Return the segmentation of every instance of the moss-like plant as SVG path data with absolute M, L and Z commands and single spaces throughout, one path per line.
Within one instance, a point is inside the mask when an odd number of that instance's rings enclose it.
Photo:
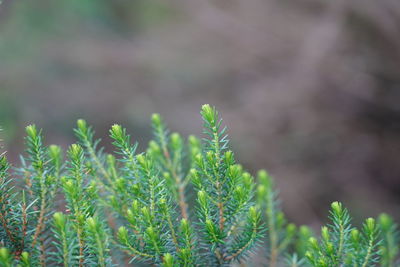
M 101 148 L 93 130 L 84 120 L 78 120 L 75 131 L 78 141 L 68 148 L 65 160 L 61 148 L 55 145 L 45 146 L 41 132 L 33 125 L 26 127 L 27 156 L 21 156 L 21 165 L 13 171 L 4 154 L 0 154 L 0 248 L 0 266 L 119 266 L 131 263 L 161 266 L 228 266 L 237 262 L 274 267 L 279 266 L 373 266 L 379 264 L 386 267 L 397 266 L 399 238 L 397 226 L 388 215 L 382 214 L 377 221 L 369 217 L 359 231 L 351 225 L 349 212 L 339 203 L 334 201 L 330 215 L 331 223 L 323 227 L 318 239 L 307 226 L 297 227 L 286 219 L 280 207 L 273 180 L 266 171 L 259 171 L 256 179 L 236 162 L 234 154 L 230 149 L 226 132 L 216 108 L 204 104 L 201 111 L 204 128 L 204 139 L 190 136 L 186 140 L 177 133 L 170 133 L 159 114 L 152 115 L 154 137 L 144 152 L 137 152 L 137 143 L 133 143 L 125 128 L 119 125 L 112 125 L 110 135 L 116 153 L 107 153 Z
M 313 266 L 321 267 L 336 266 L 347 266 L 362 267 L 373 266 L 378 262 L 379 254 L 378 246 L 379 242 L 378 226 L 373 218 L 368 218 L 364 223 L 361 231 L 352 226 L 350 222 L 351 218 L 347 210 L 338 201 L 331 204 L 331 223 L 327 226 L 321 227 L 321 239 L 319 243 L 316 238 L 312 237 L 309 239 L 310 249 L 306 252 L 306 256 Z

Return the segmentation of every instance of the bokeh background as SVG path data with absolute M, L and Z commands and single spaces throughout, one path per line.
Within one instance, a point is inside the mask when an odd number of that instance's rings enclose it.
M 276 179 L 285 212 L 293 222 L 317 225 L 325 219 L 329 203 L 335 200 L 344 201 L 358 221 L 367 216 L 376 216 L 381 210 L 400 218 L 400 2 L 396 0 L 339 0 L 335 1 L 313 0 L 162 0 L 39 0 L 33 1 L 3 0 L 0 6 L 0 124 L 4 130 L 1 134 L 10 158 L 16 162 L 23 149 L 24 125 L 35 123 L 44 129 L 47 143 L 58 143 L 66 147 L 74 141 L 72 130 L 77 118 L 84 118 L 94 125 L 98 135 L 108 142 L 107 132 L 111 124 L 117 122 L 126 126 L 143 149 L 150 137 L 149 117 L 154 112 L 161 113 L 172 130 L 188 134 L 201 134 L 200 106 L 209 102 L 218 108 L 228 126 L 232 146 L 241 162 L 254 174 L 258 168 L 266 168 Z

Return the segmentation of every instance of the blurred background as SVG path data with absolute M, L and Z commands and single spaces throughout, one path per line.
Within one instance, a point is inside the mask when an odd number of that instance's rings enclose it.
M 3 0 L 0 6 L 0 124 L 4 130 L 1 134 L 12 161 L 17 162 L 19 153 L 23 153 L 24 126 L 33 122 L 44 129 L 47 143 L 58 143 L 66 147 L 75 140 L 72 132 L 76 119 L 85 118 L 92 124 L 105 143 L 109 142 L 107 135 L 110 124 L 119 123 L 125 125 L 142 147 L 146 145 L 150 136 L 149 117 L 154 112 L 161 113 L 172 130 L 185 134 L 201 134 L 200 106 L 205 103 L 216 105 L 228 126 L 231 144 L 240 162 L 254 174 L 259 168 L 266 168 L 276 179 L 285 212 L 293 222 L 317 225 L 325 219 L 329 203 L 335 200 L 344 201 L 358 221 L 367 216 L 376 216 L 381 210 L 400 218 L 400 2 L 396 0 L 353 0 L 349 1 L 297 0 L 112 0 L 70 0 L 66 1 L 42 0 L 31 1 Z

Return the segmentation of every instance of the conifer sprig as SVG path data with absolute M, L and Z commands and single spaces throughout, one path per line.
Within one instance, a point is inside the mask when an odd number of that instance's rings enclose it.
M 226 127 L 221 128 L 222 120 L 218 117 L 218 113 L 215 108 L 205 104 L 202 108 L 201 113 L 203 120 L 204 132 L 208 138 L 203 139 L 204 143 L 202 147 L 202 152 L 196 155 L 195 160 L 195 168 L 190 171 L 192 180 L 197 192 L 199 226 L 203 228 L 205 233 L 203 246 L 206 248 L 207 254 L 215 258 L 214 264 L 222 265 L 241 258 L 254 248 L 260 239 L 262 231 L 259 218 L 260 214 L 257 208 L 252 206 L 253 188 L 253 179 L 250 174 L 244 171 L 240 165 L 236 164 L 234 157 L 233 152 L 228 150 L 228 141 L 226 133 Z M 239 224 L 244 221 L 247 221 L 244 226 Z
M 398 226 L 388 214 L 383 213 L 379 216 L 378 220 L 378 224 L 381 235 L 382 241 L 380 244 L 380 248 L 381 260 L 380 264 L 384 267 L 391 267 L 398 266 L 399 262 L 398 256 L 399 252 L 400 234 L 398 228 Z
M 267 241 L 267 253 L 269 266 L 274 267 L 282 263 L 285 259 L 284 255 L 287 253 L 287 249 L 294 239 L 297 231 L 296 226 L 291 223 L 287 223 L 283 212 L 281 211 L 277 195 L 277 191 L 274 187 L 272 178 L 269 175 L 265 170 L 258 171 L 258 178 L 259 184 L 257 188 L 257 203 L 264 211 L 266 224 L 268 229 Z M 290 257 L 293 259 L 297 258 L 297 254 Z
M 79 260 L 80 258 L 77 252 L 78 250 L 78 240 L 71 221 L 68 216 L 60 212 L 56 212 L 53 216 L 53 226 L 52 230 L 54 234 L 54 239 L 53 243 L 56 249 L 56 250 L 53 254 L 53 261 L 55 264 L 62 265 L 65 267 L 71 266 L 75 266 L 79 265 Z
M 155 140 L 150 142 L 148 151 L 151 153 L 153 158 L 159 161 L 162 168 L 163 174 L 166 181 L 171 190 L 175 200 L 179 206 L 182 218 L 188 219 L 188 213 L 185 193 L 186 189 L 187 181 L 183 172 L 183 141 L 181 137 L 178 133 L 173 133 L 170 135 L 163 120 L 159 114 L 152 114 L 152 124 Z
M 170 133 L 159 114 L 152 115 L 153 139 L 143 153 L 139 151 L 137 143 L 133 143 L 126 129 L 116 124 L 111 127 L 110 134 L 115 150 L 114 154 L 105 153 L 100 146 L 100 139 L 95 139 L 93 129 L 83 120 L 78 120 L 75 132 L 79 142 L 70 146 L 64 158 L 61 148 L 55 145 L 45 146 L 41 132 L 33 124 L 26 128 L 27 156 L 21 156 L 21 167 L 14 173 L 4 154 L 0 152 L 0 266 L 112 266 L 127 262 L 125 256 L 134 264 L 142 262 L 156 266 L 232 266 L 236 263 L 253 264 L 257 266 L 262 258 L 267 266 L 366 267 L 380 265 L 384 267 L 398 266 L 399 244 L 399 233 L 397 225 L 389 215 L 382 214 L 377 220 L 369 217 L 359 229 L 351 225 L 350 213 L 338 202 L 332 203 L 329 217 L 330 223 L 322 227 L 320 236 L 315 236 L 308 226 L 297 227 L 285 218 L 272 177 L 265 171 L 259 171 L 256 179 L 236 162 L 234 154 L 229 148 L 229 141 L 216 108 L 204 104 L 201 110 L 205 137 L 201 140 L 192 135 L 186 141 L 177 133 Z M 257 252 L 257 257 L 250 257 Z
M 89 168 L 92 169 L 93 176 L 97 183 L 101 186 L 103 190 L 113 190 L 113 185 L 112 176 L 107 170 L 106 165 L 105 167 L 106 157 L 102 148 L 99 148 L 100 139 L 94 139 L 94 132 L 92 127 L 88 125 L 86 121 L 80 118 L 77 122 L 77 128 L 74 129 L 74 132 L 79 141 L 79 143 L 84 149 L 86 155 L 85 159 L 87 162 Z
M 31 245 L 31 252 L 32 262 L 38 262 L 43 265 L 47 264 L 48 258 L 49 244 L 50 224 L 49 220 L 53 211 L 55 195 L 58 189 L 59 178 L 59 174 L 61 167 L 59 160 L 61 156 L 61 150 L 58 146 L 47 147 L 43 145 L 42 129 L 38 130 L 35 125 L 30 125 L 26 127 L 26 144 L 28 157 L 25 160 L 23 157 L 23 165 L 21 172 L 28 176 L 27 183 L 27 187 L 29 194 L 29 201 L 36 202 L 34 207 L 37 211 L 35 219 L 33 216 L 27 216 L 27 219 L 32 221 L 32 224 L 27 221 L 27 225 L 34 225 L 32 231 L 26 230 L 32 234 L 32 239 L 28 240 Z M 24 193 L 22 200 L 25 201 Z
M 107 229 L 103 222 L 101 222 L 97 216 L 93 217 L 88 217 L 85 222 L 85 230 L 86 232 L 85 237 L 87 245 L 86 255 L 87 253 L 88 257 L 86 260 L 86 265 L 104 267 L 113 265 L 111 261 L 109 243 L 110 243 L 109 234 L 107 233 Z
M 331 223 L 321 228 L 321 238 L 320 242 L 312 236 L 309 240 L 309 249 L 305 254 L 312 266 L 320 267 L 341 266 L 347 266 L 360 267 L 373 266 L 378 262 L 379 256 L 378 244 L 380 243 L 378 226 L 373 218 L 368 218 L 363 225 L 361 231 L 350 224 L 350 216 L 346 208 L 339 202 L 332 202 L 330 215 Z
M 96 203 L 98 194 L 95 180 L 89 181 L 85 164 L 85 154 L 83 148 L 77 144 L 72 144 L 67 152 L 68 159 L 66 176 L 62 178 L 62 184 L 67 205 L 68 216 L 58 213 L 55 214 L 54 218 L 56 245 L 60 251 L 63 251 L 63 260 L 64 264 L 66 258 L 78 266 L 95 265 L 105 266 L 111 259 L 107 243 L 109 239 L 105 225 L 98 220 L 97 215 Z M 65 254 L 67 245 L 70 254 Z

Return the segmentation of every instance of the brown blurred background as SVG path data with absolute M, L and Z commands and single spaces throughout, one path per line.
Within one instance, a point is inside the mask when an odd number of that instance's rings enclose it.
M 317 224 L 325 218 L 329 203 L 335 200 L 344 201 L 357 220 L 367 216 L 375 216 L 381 211 L 389 212 L 400 220 L 400 4 L 397 0 L 352 0 L 348 1 L 300 0 L 85 0 L 43 0 L 29 1 L 3 0 L 0 6 L 0 123 L 9 155 L 15 162 L 23 151 L 22 143 L 25 125 L 33 122 L 45 129 L 47 143 L 60 143 L 65 147 L 74 141 L 72 129 L 77 118 L 83 117 L 96 127 L 98 135 L 108 142 L 107 131 L 113 122 L 123 123 L 144 147 L 150 135 L 149 118 L 154 111 L 162 114 L 173 131 L 201 134 L 200 106 L 205 103 L 217 106 L 228 126 L 233 148 L 241 162 L 254 173 L 258 168 L 267 168 L 274 176 L 280 189 L 283 206 L 290 219 L 297 223 Z

